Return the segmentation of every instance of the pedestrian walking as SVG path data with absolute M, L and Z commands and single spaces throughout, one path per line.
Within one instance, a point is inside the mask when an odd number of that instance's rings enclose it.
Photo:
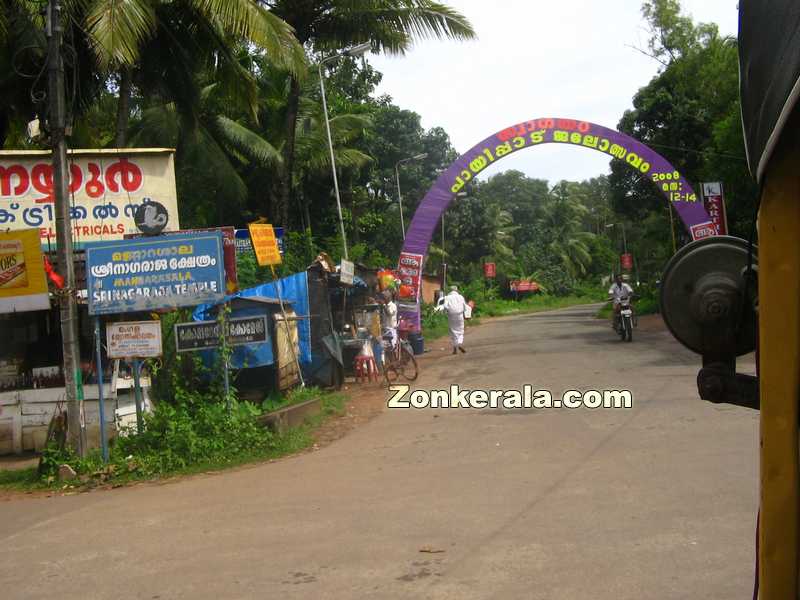
M 467 305 L 464 298 L 458 291 L 457 286 L 451 286 L 450 292 L 445 297 L 443 302 L 437 307 L 437 311 L 445 311 L 448 317 L 448 324 L 450 332 L 451 342 L 453 347 L 452 354 L 457 354 L 458 351 L 466 353 L 464 346 L 464 333 L 465 313 L 467 309 Z

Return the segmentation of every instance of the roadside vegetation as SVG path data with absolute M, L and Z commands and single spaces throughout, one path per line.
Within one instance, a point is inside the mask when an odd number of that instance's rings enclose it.
M 249 463 L 266 461 L 303 450 L 313 444 L 313 431 L 329 418 L 342 413 L 346 398 L 341 394 L 311 388 L 295 390 L 286 395 L 281 407 L 317 398 L 321 400 L 321 413 L 309 418 L 304 425 L 277 434 L 263 426 L 256 419 L 266 411 L 255 404 L 234 400 L 229 415 L 222 395 L 198 394 L 179 403 L 159 402 L 151 414 L 145 415 L 145 430 L 139 435 L 133 427 L 111 441 L 109 463 L 103 463 L 100 450 L 93 450 L 82 460 L 68 449 L 49 446 L 41 453 L 40 466 L 20 470 L 0 471 L 0 486 L 20 490 L 52 489 L 57 490 L 83 489 L 103 485 L 119 486 L 135 482 L 220 470 Z M 77 480 L 59 481 L 59 467 L 68 465 L 76 472 Z

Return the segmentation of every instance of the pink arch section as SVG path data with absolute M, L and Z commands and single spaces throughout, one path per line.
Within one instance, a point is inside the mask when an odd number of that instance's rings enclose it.
M 559 118 L 539 118 L 511 126 L 485 139 L 460 157 L 440 176 L 422 200 L 409 226 L 400 260 L 399 271 L 404 288 L 400 300 L 401 314 L 419 329 L 419 300 L 421 272 L 432 236 L 443 213 L 461 190 L 485 169 L 504 157 L 524 149 L 550 143 L 587 148 L 604 153 L 615 159 L 623 161 L 653 181 L 672 204 L 693 240 L 716 235 L 716 229 L 702 203 L 688 182 L 667 160 L 639 141 L 627 135 L 590 122 Z

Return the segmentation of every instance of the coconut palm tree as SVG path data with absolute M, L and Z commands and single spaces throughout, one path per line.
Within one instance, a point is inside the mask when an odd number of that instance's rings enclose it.
M 326 55 L 354 45 L 370 41 L 373 51 L 401 54 L 407 51 L 414 39 L 428 37 L 467 40 L 475 37 L 475 32 L 465 17 L 442 3 L 431 0 L 263 0 L 270 11 L 293 27 L 297 40 L 310 51 Z M 295 134 L 298 121 L 299 101 L 302 94 L 301 78 L 293 73 L 289 79 L 288 99 L 285 116 L 286 143 L 283 150 L 284 164 L 281 175 L 280 216 L 282 222 L 288 222 L 290 205 L 293 201 L 293 179 L 295 159 Z

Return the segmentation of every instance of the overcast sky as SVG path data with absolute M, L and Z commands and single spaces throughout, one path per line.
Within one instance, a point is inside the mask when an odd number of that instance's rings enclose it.
M 631 47 L 646 48 L 648 35 L 640 12 L 640 0 L 442 0 L 469 18 L 479 39 L 465 43 L 424 40 L 403 57 L 370 56 L 370 62 L 385 75 L 377 92 L 389 94 L 398 106 L 421 114 L 423 127 L 443 126 L 460 154 L 488 136 L 512 124 L 538 117 L 564 117 L 589 121 L 615 129 L 636 91 L 657 74 L 659 64 Z M 608 172 L 608 157 L 596 151 L 547 145 L 506 157 L 482 173 L 482 178 L 513 168 L 554 183 L 562 179 L 581 180 Z M 698 22 L 716 22 L 723 34 L 735 35 L 738 27 L 737 0 L 682 0 L 683 9 Z

